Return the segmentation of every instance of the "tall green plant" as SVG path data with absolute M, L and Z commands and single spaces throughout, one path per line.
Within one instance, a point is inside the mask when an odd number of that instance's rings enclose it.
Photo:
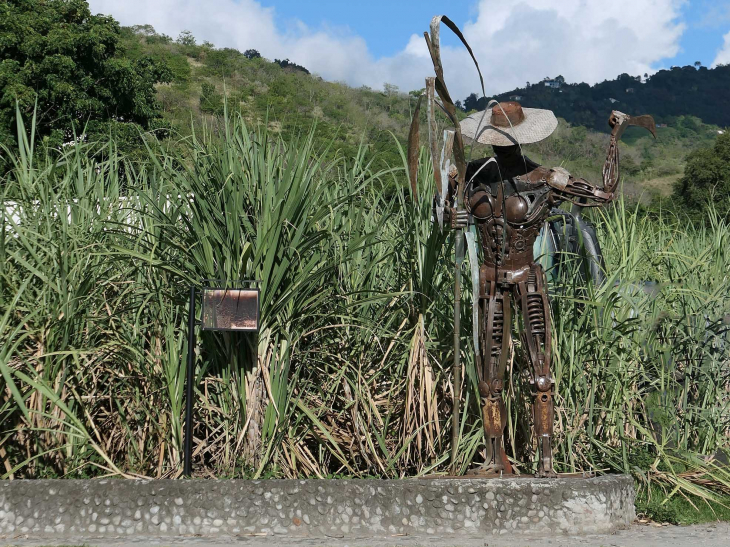
M 0 368 L 4 396 L 0 402 L 0 456 L 7 476 L 77 476 L 106 474 L 172 477 L 180 475 L 188 289 L 205 279 L 261 279 L 261 330 L 257 338 L 200 333 L 196 353 L 195 469 L 202 476 L 407 476 L 444 471 L 450 446 L 452 304 L 447 234 L 431 222 L 432 173 L 424 155 L 419 166 L 420 196 L 412 197 L 405 181 L 405 163 L 378 170 L 364 144 L 353 158 L 315 147 L 311 133 L 288 141 L 236 119 L 223 121 L 220 135 L 206 130 L 172 146 L 149 146 L 149 161 L 132 165 L 119 156 L 113 143 L 68 146 L 55 158 L 41 158 L 32 150 L 33 133 L 19 126 L 21 146 L 3 180 L 3 228 L 0 234 Z M 597 219 L 609 275 L 603 287 L 586 286 L 571 268 L 562 268 L 553 286 L 554 370 L 557 388 L 556 459 L 561 472 L 591 469 L 626 471 L 674 490 L 708 496 L 729 486 L 728 474 L 710 460 L 717 450 L 728 449 L 729 356 L 728 225 L 717 216 L 698 226 L 667 216 L 649 218 L 621 203 Z M 511 438 L 519 440 L 510 452 L 519 471 L 530 472 L 535 450 L 530 438 L 529 398 L 520 381 L 521 349 L 518 340 L 508 389 Z M 478 405 L 464 405 L 459 439 L 462 471 L 481 457 L 482 435 Z M 464 309 L 464 334 L 468 333 L 469 309 Z M 462 356 L 471 370 L 471 349 Z

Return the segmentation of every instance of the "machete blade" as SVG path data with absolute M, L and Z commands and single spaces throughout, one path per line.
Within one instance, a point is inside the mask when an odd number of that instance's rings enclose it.
M 616 138 L 619 139 L 628 126 L 638 126 L 647 129 L 656 139 L 656 126 L 653 117 L 649 115 L 631 116 L 623 114 L 619 115 L 625 116 L 616 134 Z
M 646 129 L 656 138 L 656 125 L 654 120 L 651 115 L 643 115 L 639 116 L 633 116 L 629 118 L 629 125 L 644 127 Z

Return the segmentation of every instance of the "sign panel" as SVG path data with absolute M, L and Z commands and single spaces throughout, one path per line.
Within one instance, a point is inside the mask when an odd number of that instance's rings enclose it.
M 242 289 L 202 288 L 202 320 L 201 325 L 203 330 L 251 331 L 258 331 L 259 323 L 259 289 Z

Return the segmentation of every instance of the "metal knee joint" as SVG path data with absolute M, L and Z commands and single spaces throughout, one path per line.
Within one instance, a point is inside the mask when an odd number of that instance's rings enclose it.
M 535 382 L 536 389 L 540 392 L 546 392 L 551 391 L 554 384 L 554 380 L 549 372 L 548 374 L 539 376 Z
M 500 398 L 503 390 L 503 380 L 499 378 L 496 378 L 489 381 L 479 381 L 478 387 L 480 394 L 482 398 Z

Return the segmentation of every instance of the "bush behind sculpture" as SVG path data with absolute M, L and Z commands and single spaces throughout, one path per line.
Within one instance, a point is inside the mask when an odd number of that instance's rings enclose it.
M 113 475 L 178 476 L 181 470 L 183 388 L 188 285 L 203 278 L 262 279 L 262 328 L 258 339 L 206 333 L 197 348 L 195 466 L 202 476 L 405 476 L 446 469 L 449 450 L 451 394 L 452 286 L 449 239 L 430 223 L 432 179 L 425 149 L 419 166 L 419 202 L 410 199 L 403 163 L 376 172 L 366 152 L 325 162 L 311 135 L 285 141 L 261 129 L 246 128 L 240 118 L 226 122 L 219 136 L 205 134 L 170 147 L 152 146 L 149 160 L 136 167 L 112 152 L 103 163 L 93 159 L 100 142 L 64 148 L 60 159 L 29 163 L 34 154 L 21 126 L 20 151 L 1 183 L 6 197 L 0 244 L 0 368 L 6 388 L 0 411 L 6 477 Z M 728 487 L 728 473 L 705 459 L 728 445 L 729 325 L 730 228 L 719 216 L 697 226 L 683 219 L 647 217 L 620 204 L 596 219 L 610 275 L 603 287 L 583 287 L 568 270 L 553 288 L 555 374 L 557 385 L 556 460 L 559 471 L 610 468 L 693 493 Z M 522 472 L 532 471 L 535 447 L 529 436 L 528 397 L 520 380 L 521 351 L 518 341 L 508 389 L 510 437 L 519 441 L 507 450 Z M 482 433 L 469 348 L 465 347 L 467 378 L 459 466 L 463 470 L 480 458 Z M 462 319 L 466 341 L 470 330 L 468 307 Z

